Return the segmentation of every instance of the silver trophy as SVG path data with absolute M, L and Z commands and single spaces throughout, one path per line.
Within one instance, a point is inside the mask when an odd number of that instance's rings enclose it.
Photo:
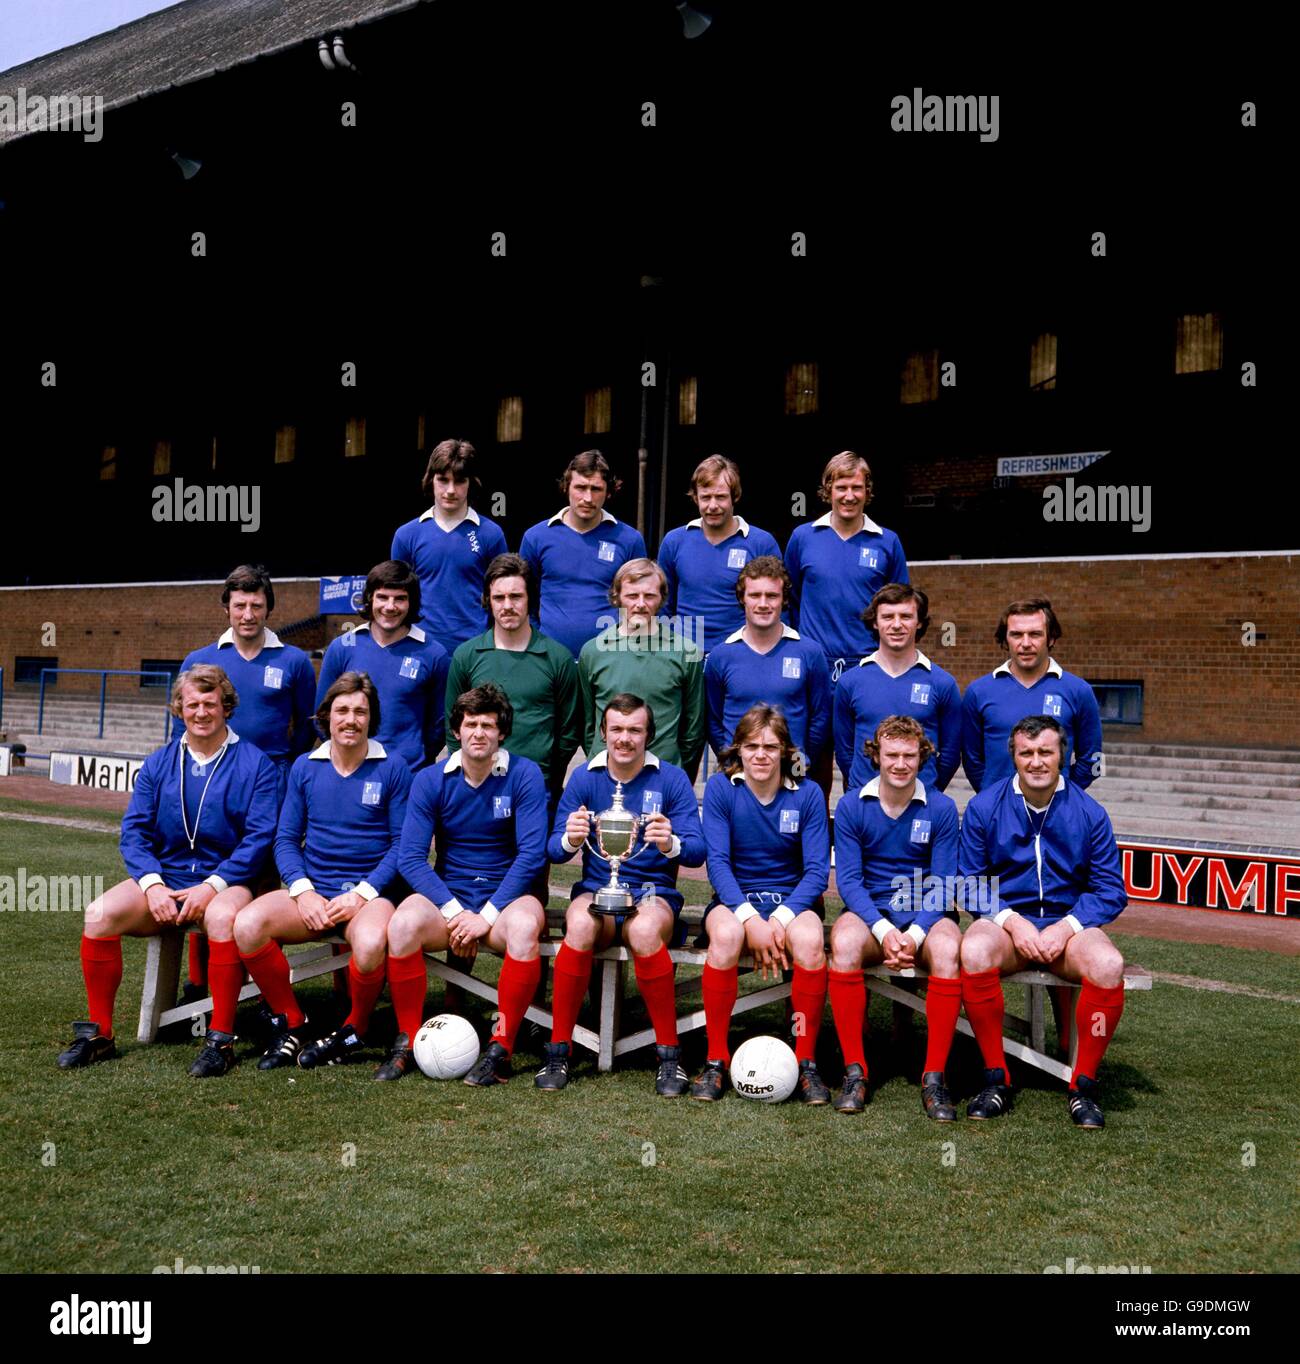
M 623 803 L 623 783 L 616 782 L 612 805 L 606 810 L 593 816 L 595 844 L 588 838 L 587 845 L 610 863 L 610 881 L 596 892 L 589 907 L 592 913 L 600 915 L 624 915 L 636 912 L 636 902 L 631 888 L 619 879 L 620 867 L 639 851 L 636 845 L 645 820 L 626 809 Z

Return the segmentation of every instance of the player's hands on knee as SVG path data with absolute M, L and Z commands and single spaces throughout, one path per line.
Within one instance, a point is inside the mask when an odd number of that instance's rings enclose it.
M 667 816 L 661 812 L 652 816 L 647 820 L 643 830 L 643 835 L 645 842 L 652 844 L 666 855 L 670 851 L 673 835 L 671 822 Z
M 1016 949 L 1021 956 L 1031 961 L 1044 964 L 1052 958 L 1045 956 L 1040 934 L 1020 916 L 1014 916 L 1006 921 L 1005 927 Z
M 363 896 L 354 891 L 341 894 L 328 902 L 326 910 L 331 926 L 349 922 L 367 903 Z
M 203 883 L 173 893 L 178 909 L 176 922 L 180 924 L 200 920 L 204 912 L 217 893 L 214 887 L 209 884 Z
M 463 910 L 450 921 L 449 944 L 451 949 L 455 954 L 473 959 L 477 954 L 480 940 L 488 934 L 490 926 L 480 915 L 467 910 Z
M 304 924 L 313 932 L 324 932 L 332 926 L 328 905 L 323 896 L 313 890 L 306 890 L 297 897 L 296 904 Z
M 146 893 L 147 906 L 152 917 L 158 924 L 174 924 L 177 920 L 177 905 L 172 891 L 162 884 L 154 884 Z
M 1038 935 L 1039 945 L 1044 954 L 1042 960 L 1047 963 L 1057 960 L 1064 952 L 1066 947 L 1074 935 L 1070 926 L 1062 920 Z
M 915 944 L 913 939 L 908 935 L 891 928 L 882 941 L 883 963 L 888 970 L 895 971 L 915 968 Z
M 763 980 L 767 979 L 770 973 L 775 976 L 788 967 L 785 934 L 781 925 L 770 920 L 766 922 L 754 917 L 746 926 L 748 941 Z

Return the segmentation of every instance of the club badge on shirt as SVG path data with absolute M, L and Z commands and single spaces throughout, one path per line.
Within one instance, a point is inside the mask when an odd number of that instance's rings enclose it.
M 799 679 L 801 675 L 801 658 L 787 656 L 782 659 L 782 677 L 788 679 Z
M 931 827 L 931 821 L 918 818 L 912 821 L 910 842 L 920 844 L 926 844 L 930 843 Z
M 748 559 L 747 551 L 743 548 L 735 547 L 728 550 L 728 556 L 727 565 L 729 569 L 739 569 L 744 567 Z
M 794 834 L 799 832 L 799 810 L 787 808 L 780 811 L 779 827 L 781 834 Z
M 283 680 L 283 669 L 267 665 L 264 669 L 264 676 L 263 685 L 268 688 L 275 689 L 281 689 Z
M 860 567 L 875 570 L 881 568 L 879 550 L 868 546 L 862 546 L 860 550 L 860 557 L 859 561 Z
M 661 814 L 663 797 L 661 790 L 645 789 L 642 795 L 642 814 L 648 816 Z
M 924 707 L 930 705 L 931 686 L 927 683 L 913 683 L 911 689 L 911 705 Z
M 380 803 L 382 791 L 382 781 L 366 781 L 363 786 L 362 805 L 376 806 Z
M 615 546 L 612 542 L 602 541 L 599 542 L 598 553 L 598 559 L 605 562 L 613 562 L 615 558 Z
M 509 795 L 493 797 L 493 819 L 506 819 L 510 817 L 512 812 L 512 799 Z
M 1044 697 L 1042 714 L 1060 718 L 1062 713 L 1063 696 L 1056 694 L 1046 694 Z
M 399 669 L 399 676 L 410 679 L 414 679 L 418 678 L 419 672 L 419 660 L 413 657 L 407 656 L 402 659 Z

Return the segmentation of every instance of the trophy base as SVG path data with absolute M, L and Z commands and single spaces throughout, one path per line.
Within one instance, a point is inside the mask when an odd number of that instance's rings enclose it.
M 593 914 L 613 916 L 634 914 L 637 907 L 631 891 L 627 888 L 605 886 L 595 893 L 588 907 Z

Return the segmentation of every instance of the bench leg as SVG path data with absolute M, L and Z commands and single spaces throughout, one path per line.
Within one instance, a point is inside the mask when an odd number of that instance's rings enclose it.
M 1041 1053 L 1045 1051 L 1044 986 L 1026 985 L 1027 1009 L 1030 1025 L 1030 1044 L 1034 1050 Z
M 624 963 L 611 960 L 600 962 L 600 974 L 598 1071 L 605 1072 L 612 1070 L 615 1045 L 620 1018 Z
M 1068 1053 L 1073 1057 L 1074 1040 L 1073 1035 L 1074 1014 L 1077 995 L 1074 987 L 1067 985 L 1051 986 L 1050 993 L 1059 1046 L 1062 1054 Z
M 172 927 L 148 938 L 145 972 L 137 1035 L 137 1041 L 150 1044 L 156 1040 L 162 1013 L 174 1003 L 179 982 L 183 933 Z
M 1078 987 L 1054 987 L 1054 993 L 1058 991 L 1062 997 L 1061 1003 L 1067 1019 L 1068 1035 L 1068 1062 L 1072 1074 L 1077 1063 L 1078 1041 L 1077 1028 L 1068 1025 L 1073 1024 L 1078 995 Z

